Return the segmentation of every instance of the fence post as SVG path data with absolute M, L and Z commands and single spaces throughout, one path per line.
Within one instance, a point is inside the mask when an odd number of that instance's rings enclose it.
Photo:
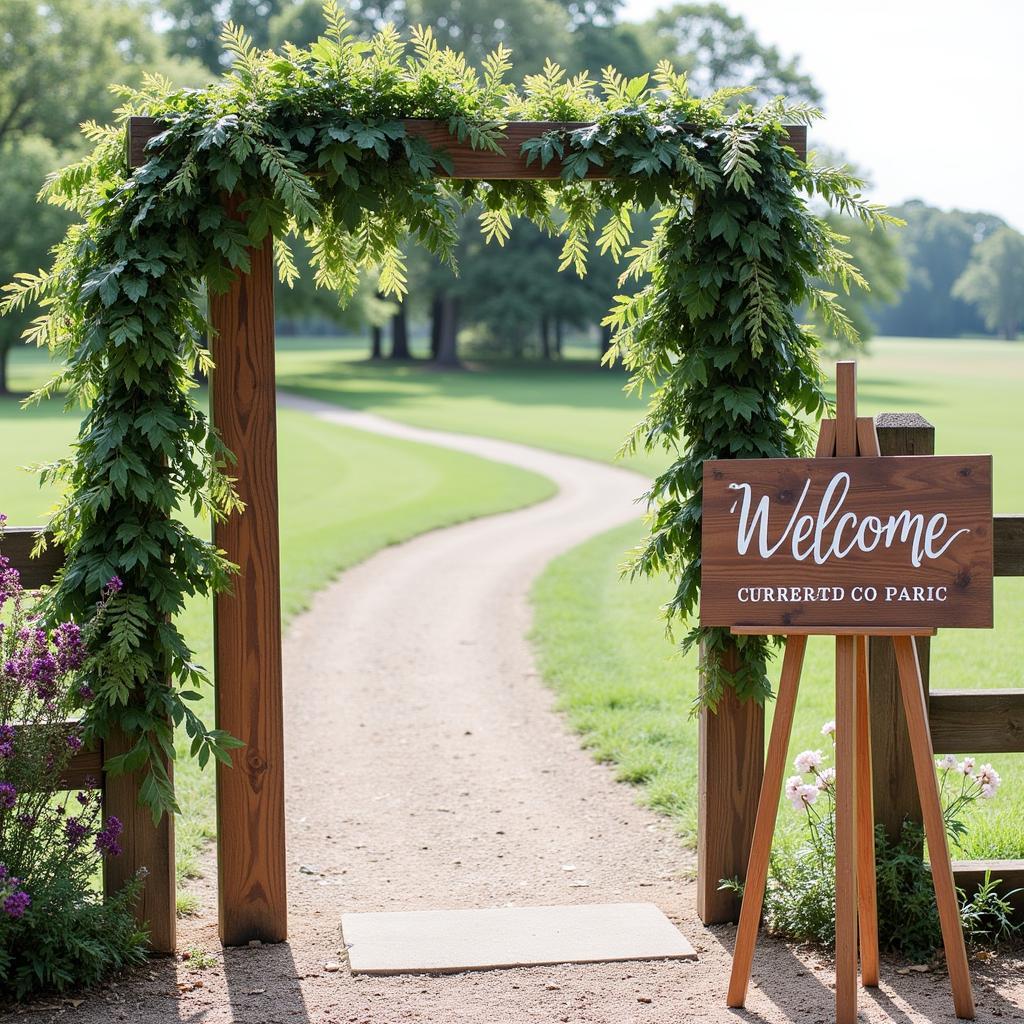
M 697 912 L 704 924 L 738 921 L 740 901 L 734 894 L 718 890 L 722 878 L 745 877 L 764 767 L 764 707 L 753 701 L 740 701 L 729 687 L 714 713 L 702 708 L 699 719 L 698 786 L 698 827 Z M 725 668 L 736 668 L 738 654 L 734 646 L 724 654 Z
M 905 716 L 901 698 L 892 639 L 872 637 L 869 641 L 870 725 L 874 782 L 873 786 L 875 821 L 884 826 L 890 837 L 897 838 L 903 818 L 922 822 Z M 935 451 L 935 427 L 917 413 L 882 413 L 875 417 L 881 455 L 933 455 Z M 929 637 L 918 637 L 916 640 L 926 698 L 929 684 Z
M 214 525 L 214 541 L 239 568 L 231 593 L 218 594 L 214 601 L 214 651 L 217 724 L 246 744 L 232 753 L 232 767 L 217 764 L 217 822 L 220 938 L 224 945 L 243 945 L 251 940 L 285 941 L 287 934 L 284 798 L 284 766 L 274 327 L 272 239 L 268 236 L 259 248 L 250 249 L 251 271 L 237 274 L 227 292 L 209 295 L 210 319 L 215 332 L 212 342 L 211 408 L 213 424 L 237 460 L 228 468 L 246 510 Z M 239 217 L 237 202 L 228 201 L 229 212 Z
M 106 894 L 113 895 L 144 866 L 147 873 L 135 912 L 137 919 L 148 924 L 151 950 L 158 953 L 174 953 L 176 940 L 176 887 L 173 813 L 165 813 L 158 824 L 154 825 L 150 808 L 139 804 L 138 795 L 142 777 L 136 773 L 103 776 L 103 819 L 115 816 L 122 822 L 123 830 L 119 840 L 122 850 L 121 855 L 104 859 L 104 886 Z M 101 746 L 104 760 L 126 753 L 135 744 L 135 739 L 126 737 L 120 729 L 114 729 Z

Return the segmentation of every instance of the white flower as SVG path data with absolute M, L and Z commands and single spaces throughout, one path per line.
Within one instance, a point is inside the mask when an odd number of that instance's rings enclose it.
M 821 734 L 824 736 L 834 736 L 836 729 L 836 725 L 834 720 L 830 720 L 821 726 Z
M 802 810 L 816 802 L 819 792 L 817 785 L 807 784 L 801 784 L 790 798 L 791 804 L 795 810 Z
M 956 757 L 951 754 L 947 754 L 942 758 L 936 760 L 936 765 L 939 770 L 952 770 L 957 769 L 958 765 Z
M 829 788 L 834 784 L 835 778 L 835 769 L 832 767 L 828 767 L 821 770 L 818 774 L 818 779 L 817 786 L 819 790 L 823 791 Z
M 957 765 L 957 770 L 961 773 L 968 776 L 972 774 L 975 766 L 975 759 L 972 757 L 967 757 Z
M 800 753 L 796 758 L 794 764 L 795 768 L 798 772 L 806 774 L 821 766 L 824 759 L 821 750 L 807 750 Z
M 990 799 L 995 796 L 998 789 L 1001 783 L 1001 778 L 998 772 L 989 764 L 985 764 L 980 766 L 975 776 L 975 780 L 981 787 L 981 797 L 985 799 Z
M 801 776 L 793 776 L 786 780 L 785 789 L 785 797 L 792 802 L 798 793 L 800 788 L 803 784 L 803 780 Z

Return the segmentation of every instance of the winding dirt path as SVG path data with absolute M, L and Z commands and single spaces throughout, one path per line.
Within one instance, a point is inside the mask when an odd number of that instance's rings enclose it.
M 537 674 L 529 644 L 529 586 L 551 557 L 634 516 L 643 480 L 629 471 L 496 440 L 437 433 L 285 395 L 281 404 L 348 426 L 454 448 L 542 473 L 558 483 L 558 495 L 541 504 L 427 534 L 373 556 L 321 592 L 288 632 L 285 648 L 290 943 L 222 952 L 216 940 L 215 866 L 194 886 L 202 901 L 202 917 L 181 922 L 181 947 L 202 947 L 216 958 L 215 965 L 197 973 L 167 961 L 58 1014 L 79 1022 L 311 1022 L 522 1024 L 526 1022 L 668 1022 L 737 1019 L 723 1004 L 732 928 L 703 929 L 693 913 L 692 861 L 665 820 L 636 805 L 633 793 L 579 748 Z M 702 954 L 696 961 L 533 968 L 435 977 L 352 978 L 347 971 L 337 929 L 342 911 L 415 909 L 652 900 L 677 922 Z M 749 1006 L 757 1020 L 831 1021 L 833 997 L 828 969 L 778 943 L 762 942 Z M 907 1021 L 952 1019 L 945 979 L 929 975 L 894 978 L 889 969 L 884 989 L 863 999 L 865 1019 Z M 979 1019 L 1019 1017 L 1023 985 L 1002 969 L 1000 993 L 978 979 Z

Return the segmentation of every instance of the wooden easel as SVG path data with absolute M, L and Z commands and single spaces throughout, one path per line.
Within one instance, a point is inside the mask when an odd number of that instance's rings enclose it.
M 727 998 L 728 1007 L 744 1007 L 762 908 L 769 861 L 807 636 L 816 634 L 836 636 L 836 823 L 836 1024 L 855 1024 L 857 1013 L 858 925 L 862 984 L 866 987 L 877 987 L 879 971 L 867 645 L 868 635 L 887 636 L 893 640 L 927 842 L 956 1017 L 974 1020 L 975 1010 L 936 774 L 923 685 L 914 636 L 934 634 L 935 629 L 831 627 L 784 628 L 733 627 L 734 634 L 762 635 L 786 633 L 785 651 L 751 848 Z M 837 363 L 836 420 L 823 420 L 815 454 L 819 458 L 881 455 L 873 419 L 856 415 L 856 365 L 853 361 Z

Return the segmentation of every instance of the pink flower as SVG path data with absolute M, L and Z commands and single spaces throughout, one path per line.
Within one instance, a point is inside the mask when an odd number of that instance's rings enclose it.
M 947 754 L 942 758 L 937 760 L 936 765 L 939 770 L 957 770 L 958 764 L 956 757 L 952 754 Z
M 795 810 L 802 810 L 816 802 L 819 792 L 817 785 L 809 784 L 801 784 L 790 799 L 791 804 Z
M 786 781 L 785 788 L 785 797 L 792 802 L 798 793 L 800 788 L 803 784 L 803 780 L 801 776 L 792 776 Z
M 983 764 L 978 770 L 974 778 L 981 788 L 981 797 L 985 799 L 990 799 L 994 797 L 1001 783 L 1001 778 L 997 771 L 989 764 Z
M 971 775 L 975 766 L 975 759 L 972 757 L 967 757 L 957 765 L 957 770 L 961 773 L 967 776 Z
M 824 736 L 835 736 L 836 726 L 834 719 L 823 724 L 821 728 L 821 734 Z
M 795 768 L 798 772 L 806 774 L 820 767 L 823 763 L 823 753 L 819 750 L 805 750 L 796 757 L 794 764 Z
M 818 780 L 817 785 L 819 790 L 823 791 L 832 787 L 835 781 L 836 774 L 834 767 L 828 767 L 821 770 L 818 774 Z

